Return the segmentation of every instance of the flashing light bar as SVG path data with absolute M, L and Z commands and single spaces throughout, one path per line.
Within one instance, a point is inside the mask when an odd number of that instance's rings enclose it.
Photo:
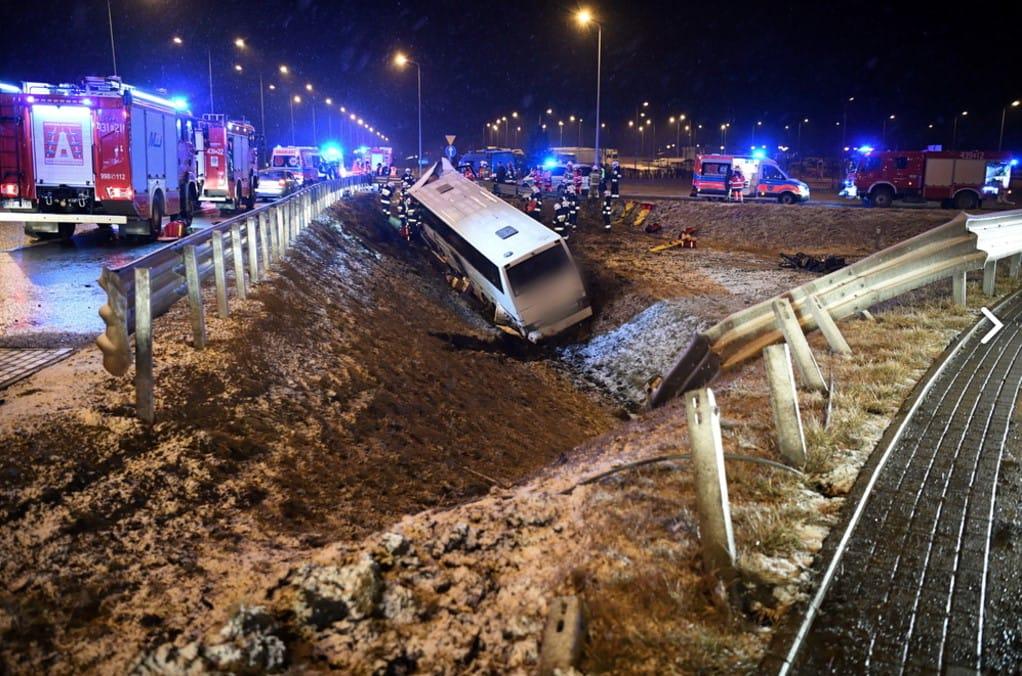
M 171 108 L 178 109 L 173 101 L 144 91 L 133 87 L 125 86 L 126 91 L 131 92 L 132 96 L 140 99 L 146 101 Z
M 4 82 L 0 82 L 0 92 L 15 93 L 21 93 L 21 88 Z

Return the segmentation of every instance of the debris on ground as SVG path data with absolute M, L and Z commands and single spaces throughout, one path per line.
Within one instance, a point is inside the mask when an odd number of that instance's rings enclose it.
M 817 273 L 829 273 L 844 267 L 847 265 L 845 257 L 831 255 L 827 255 L 820 257 L 814 256 L 801 252 L 791 255 L 786 254 L 782 252 L 778 254 L 782 260 L 778 267 L 785 268 L 794 269 Z

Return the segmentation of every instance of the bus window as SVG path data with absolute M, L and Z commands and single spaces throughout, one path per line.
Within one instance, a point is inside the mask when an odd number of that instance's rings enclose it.
M 570 267 L 570 262 L 562 245 L 558 244 L 539 253 L 532 257 L 507 268 L 508 279 L 514 295 L 518 296 L 526 292 L 538 282 L 549 278 Z

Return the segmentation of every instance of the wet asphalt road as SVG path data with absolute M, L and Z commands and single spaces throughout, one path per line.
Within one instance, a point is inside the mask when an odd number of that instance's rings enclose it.
M 14 233 L 14 229 L 20 230 L 21 224 L 3 224 L 5 248 L 0 248 L 0 345 L 18 347 L 49 347 L 84 344 L 102 331 L 103 324 L 97 313 L 107 296 L 97 282 L 102 267 L 122 265 L 163 246 L 164 242 L 139 243 L 108 234 L 96 227 L 86 226 L 68 242 L 50 241 L 35 243 Z M 193 227 L 208 227 L 224 218 L 220 216 L 196 217 Z

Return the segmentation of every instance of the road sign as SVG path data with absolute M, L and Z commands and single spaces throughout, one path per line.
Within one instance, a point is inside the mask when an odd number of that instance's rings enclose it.
M 444 154 L 448 159 L 453 160 L 457 155 L 457 151 L 456 147 L 452 145 L 448 145 L 444 150 Z
M 454 142 L 455 142 L 456 136 L 454 135 L 445 135 L 445 139 L 448 145 L 449 146 L 453 146 Z
M 989 321 L 993 324 L 993 328 L 981 339 L 981 344 L 987 344 L 1003 327 L 1003 323 L 990 311 L 986 307 L 982 307 L 981 311 Z

